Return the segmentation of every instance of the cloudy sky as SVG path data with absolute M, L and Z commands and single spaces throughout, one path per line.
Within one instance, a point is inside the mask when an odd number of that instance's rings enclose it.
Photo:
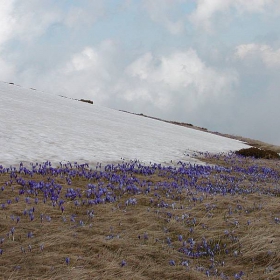
M 77 0 L 0 0 L 0 81 L 13 82 L 22 86 L 71 97 L 91 99 L 97 104 L 117 109 L 146 114 L 166 119 L 187 122 L 216 131 L 249 137 L 280 145 L 280 22 L 280 0 Z

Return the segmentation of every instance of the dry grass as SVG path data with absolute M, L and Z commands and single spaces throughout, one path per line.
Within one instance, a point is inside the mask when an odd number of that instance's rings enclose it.
M 77 176 L 72 178 L 72 188 L 81 188 L 81 198 L 76 199 L 80 205 L 75 206 L 74 200 L 64 198 L 68 186 L 64 177 L 34 174 L 32 178 L 28 175 L 16 173 L 25 180 L 42 181 L 47 182 L 53 179 L 62 186 L 60 197 L 65 200 L 64 212 L 49 199 L 44 203 L 42 194 L 34 195 L 19 195 L 19 190 L 23 188 L 13 180 L 12 184 L 5 185 L 10 181 L 10 173 L 0 174 L 0 186 L 6 186 L 0 193 L 0 205 L 5 204 L 0 210 L 0 237 L 5 239 L 0 246 L 4 253 L 0 257 L 0 279 L 218 279 L 222 279 L 223 274 L 234 280 L 234 274 L 244 271 L 245 275 L 241 279 L 280 279 L 280 224 L 275 221 L 275 217 L 280 217 L 279 196 L 271 193 L 265 194 L 256 192 L 248 194 L 223 195 L 197 191 L 194 186 L 223 181 L 223 175 L 229 175 L 226 171 L 211 171 L 210 176 L 200 176 L 193 186 L 172 189 L 164 187 L 164 183 L 180 182 L 184 179 L 192 180 L 186 175 L 179 175 L 174 179 L 171 171 L 158 170 L 150 176 L 131 171 L 125 171 L 126 178 L 135 178 L 137 186 L 150 184 L 151 189 L 149 193 L 142 192 L 138 194 L 119 191 L 117 202 L 94 205 L 82 205 L 87 184 L 110 184 L 113 173 L 105 177 L 87 179 Z M 280 174 L 279 161 L 243 159 L 229 159 L 225 157 L 208 157 L 203 160 L 229 168 L 236 165 L 245 168 L 252 166 L 264 166 L 272 168 Z M 190 247 L 188 240 L 191 238 L 196 241 L 196 246 L 206 239 L 211 248 L 220 246 L 214 257 L 209 255 L 195 258 L 186 255 L 181 251 L 183 241 L 187 241 L 186 249 Z M 245 188 L 252 186 L 268 190 L 279 187 L 279 181 L 269 178 L 252 183 L 252 179 L 249 175 L 240 183 L 240 187 Z M 137 205 L 126 205 L 126 200 L 132 197 L 137 199 Z M 238 181 L 244 174 L 236 171 L 230 175 Z M 28 212 L 34 207 L 34 218 L 31 222 Z M 94 217 L 88 216 L 88 210 L 94 210 Z M 180 265 L 184 261 L 188 261 L 188 267 Z M 163 200 L 167 207 L 158 207 Z M 65 258 L 70 258 L 70 264 L 66 264 Z M 170 260 L 174 260 L 175 266 L 169 264 Z M 179 235 L 183 237 L 182 241 L 177 240 Z M 127 265 L 120 266 L 124 259 Z M 212 273 L 208 278 L 207 273 L 208 269 Z M 19 196 L 19 202 L 14 200 Z M 12 200 L 9 205 L 6 200 Z M 32 231 L 32 237 L 27 235 Z M 75 219 L 70 221 L 73 214 Z M 168 244 L 168 237 L 172 243 Z M 34 201 L 38 198 L 37 205 Z M 18 223 L 16 217 L 20 217 Z M 13 226 L 15 231 L 11 233 Z

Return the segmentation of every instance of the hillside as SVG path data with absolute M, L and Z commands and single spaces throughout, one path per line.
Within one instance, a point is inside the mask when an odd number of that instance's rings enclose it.
M 47 93 L 40 92 L 33 89 L 27 89 L 11 84 L 0 83 L 0 94 L 1 98 L 0 109 L 0 116 L 3 121 L 0 124 L 1 137 L 0 144 L 2 148 L 1 163 L 5 165 L 17 164 L 21 161 L 26 162 L 41 162 L 49 160 L 57 164 L 61 161 L 80 162 L 86 162 L 93 165 L 99 162 L 119 162 L 123 159 L 128 160 L 139 160 L 146 163 L 152 162 L 170 164 L 170 162 L 187 161 L 196 162 L 192 155 L 197 152 L 208 152 L 212 153 L 227 152 L 231 150 L 236 150 L 247 147 L 242 142 L 185 127 L 176 126 L 161 121 L 129 114 L 115 110 L 85 103 Z
M 228 138 L 237 140 L 245 143 L 251 146 L 256 147 L 262 149 L 267 149 L 280 153 L 280 146 L 267 143 L 262 141 L 240 136 L 229 134 L 218 132 L 211 131 L 206 128 L 201 127 L 188 123 L 175 121 L 171 121 L 158 118 L 142 114 L 142 113 L 139 114 L 121 110 L 123 112 L 136 115 L 143 117 L 149 118 L 176 125 L 189 128 L 214 134 Z
M 280 279 L 280 237 L 279 233 L 280 219 L 279 205 L 280 187 L 280 161 L 275 159 L 257 159 L 250 157 L 245 158 L 231 151 L 248 147 L 242 142 L 195 129 L 97 106 L 88 102 L 83 102 L 2 83 L 0 87 L 0 109 L 1 118 L 0 127 L 0 279 L 53 279 L 157 280 L 168 279 L 211 280 Z

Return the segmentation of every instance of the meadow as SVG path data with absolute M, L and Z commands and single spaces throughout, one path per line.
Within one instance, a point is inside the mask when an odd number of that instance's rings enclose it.
M 147 165 L 134 161 L 90 167 L 86 164 L 62 163 L 58 166 L 52 166 L 51 162 L 35 163 L 26 166 L 20 163 L 18 167 L 0 167 L 0 279 L 163 279 L 280 279 L 280 160 L 247 158 L 232 153 L 224 154 L 197 153 L 197 158 L 203 160 L 207 164 L 199 165 L 180 162 L 167 166 L 151 163 Z

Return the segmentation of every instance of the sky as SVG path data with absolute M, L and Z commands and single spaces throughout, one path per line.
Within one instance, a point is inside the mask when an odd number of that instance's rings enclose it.
M 280 1 L 276 0 L 80 0 L 8 0 L 0 0 L 0 80 L 68 97 L 90 99 L 96 104 L 114 109 L 146 114 L 168 120 L 187 122 L 210 130 L 253 138 L 280 146 L 279 111 L 280 96 Z

